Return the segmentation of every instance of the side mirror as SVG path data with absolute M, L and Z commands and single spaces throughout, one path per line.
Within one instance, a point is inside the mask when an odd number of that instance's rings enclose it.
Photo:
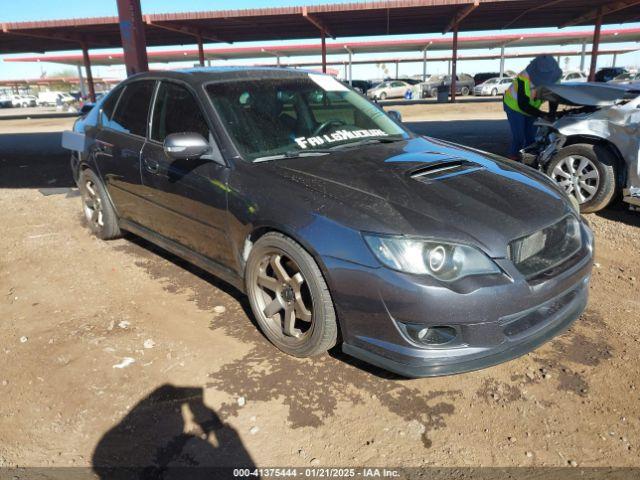
M 392 119 L 399 123 L 403 122 L 402 121 L 402 117 L 400 112 L 396 110 L 389 110 L 387 113 Z
M 163 146 L 165 154 L 170 158 L 174 160 L 197 158 L 202 156 L 210 151 L 210 144 L 199 134 L 194 132 L 172 133 L 165 138 Z

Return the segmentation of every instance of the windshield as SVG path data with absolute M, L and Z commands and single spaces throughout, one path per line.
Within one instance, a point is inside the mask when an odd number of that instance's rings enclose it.
M 209 84 L 206 89 L 213 104 L 223 121 L 234 143 L 245 159 L 250 161 L 279 155 L 292 156 L 303 153 L 330 149 L 364 140 L 388 140 L 408 138 L 409 134 L 382 111 L 359 94 L 349 89 L 333 78 L 325 75 L 311 74 L 289 78 L 232 81 Z
M 498 83 L 499 79 L 500 78 L 494 78 L 487 80 L 485 83 L 486 85 Z

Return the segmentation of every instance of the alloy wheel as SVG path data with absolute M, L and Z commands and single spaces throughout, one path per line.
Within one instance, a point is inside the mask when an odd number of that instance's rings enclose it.
M 590 201 L 597 193 L 600 182 L 600 175 L 593 161 L 586 157 L 579 155 L 573 155 L 562 158 L 553 169 L 551 175 L 552 179 L 568 193 L 576 198 L 580 204 Z
M 300 340 L 311 334 L 313 322 L 313 301 L 306 281 L 299 267 L 295 261 L 278 249 L 265 254 L 258 265 L 258 271 L 250 287 L 254 289 L 259 314 L 264 325 L 281 338 L 292 338 Z
M 96 185 L 90 180 L 86 180 L 82 194 L 83 206 L 83 211 L 88 222 L 98 229 L 104 228 L 104 215 L 102 201 L 96 189 Z

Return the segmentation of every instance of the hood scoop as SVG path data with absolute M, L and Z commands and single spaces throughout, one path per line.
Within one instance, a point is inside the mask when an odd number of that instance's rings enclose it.
M 471 173 L 483 169 L 484 167 L 474 162 L 462 159 L 455 159 L 457 160 L 444 161 L 431 164 L 414 169 L 409 174 L 411 178 L 426 183 L 434 181 L 441 180 L 462 174 Z

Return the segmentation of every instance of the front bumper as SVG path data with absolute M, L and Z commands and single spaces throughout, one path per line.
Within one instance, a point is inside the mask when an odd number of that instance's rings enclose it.
M 455 287 L 446 287 L 428 278 L 407 275 L 385 269 L 357 267 L 336 260 L 329 270 L 340 273 L 332 278 L 332 289 L 340 317 L 344 352 L 362 360 L 406 377 L 427 377 L 460 373 L 480 369 L 510 360 L 531 351 L 568 328 L 585 309 L 588 298 L 588 286 L 592 265 L 592 248 L 586 245 L 563 267 L 543 277 L 527 281 L 509 267 L 509 262 L 498 262 L 507 275 L 491 280 L 470 278 Z M 453 327 L 457 332 L 456 339 L 449 344 L 430 346 L 421 345 L 408 336 L 403 326 L 409 324 L 429 327 L 442 326 Z
M 556 314 L 545 320 L 539 328 L 531 327 L 530 331 L 520 335 L 505 335 L 505 340 L 497 346 L 482 348 L 472 348 L 458 347 L 455 355 L 449 355 L 453 349 L 436 349 L 438 356 L 426 359 L 413 358 L 406 356 L 401 360 L 385 356 L 358 346 L 344 343 L 342 347 L 343 352 L 366 362 L 403 376 L 416 378 L 448 375 L 462 373 L 482 369 L 505 362 L 526 354 L 550 340 L 564 331 L 577 319 L 586 307 L 588 296 L 588 279 L 575 291 L 565 293 L 575 297 Z M 525 313 L 523 323 L 527 322 Z

